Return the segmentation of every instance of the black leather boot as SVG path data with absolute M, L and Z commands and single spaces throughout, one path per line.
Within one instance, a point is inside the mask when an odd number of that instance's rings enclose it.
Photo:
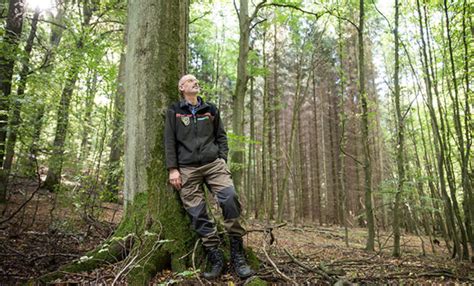
M 214 279 L 220 276 L 222 272 L 224 263 L 223 258 L 222 252 L 216 247 L 212 248 L 211 248 L 207 250 L 208 261 L 209 261 L 211 265 L 211 270 L 208 272 L 204 272 L 202 276 L 206 279 Z
M 237 274 L 241 278 L 247 278 L 255 274 L 255 273 L 246 262 L 244 251 L 242 238 L 237 236 L 230 236 L 231 256 L 231 261 Z

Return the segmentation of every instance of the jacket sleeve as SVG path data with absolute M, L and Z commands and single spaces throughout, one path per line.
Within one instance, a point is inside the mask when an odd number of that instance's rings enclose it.
M 220 117 L 220 111 L 216 109 L 216 113 L 214 123 L 215 133 L 215 137 L 216 137 L 215 141 L 219 149 L 219 154 L 218 152 L 219 157 L 227 161 L 228 153 L 229 148 L 228 147 L 227 135 L 222 121 Z
M 165 123 L 164 140 L 165 148 L 166 166 L 168 170 L 172 168 L 178 168 L 177 152 L 176 139 L 176 124 L 175 126 L 176 118 L 176 112 L 170 108 L 167 110 Z

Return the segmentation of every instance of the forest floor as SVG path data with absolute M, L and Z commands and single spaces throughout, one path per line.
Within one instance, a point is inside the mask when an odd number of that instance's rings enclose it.
M 391 233 L 380 232 L 377 238 L 376 252 L 368 252 L 363 249 L 366 237 L 366 230 L 361 228 L 349 228 L 349 246 L 345 245 L 343 228 L 331 226 L 289 225 L 266 224 L 250 219 L 246 224 L 249 233 L 245 238 L 245 243 L 253 249 L 261 263 L 255 277 L 245 280 L 238 279 L 232 271 L 227 270 L 219 280 L 211 282 L 196 277 L 195 272 L 191 270 L 183 273 L 161 272 L 153 280 L 151 284 L 158 285 L 184 284 L 189 285 L 246 285 L 257 277 L 271 284 L 293 285 L 326 285 L 338 283 L 338 285 L 367 284 L 411 285 L 428 284 L 474 284 L 474 263 L 451 260 L 443 242 L 435 246 L 436 253 L 432 253 L 428 237 L 423 237 L 426 252 L 423 256 L 420 237 L 405 234 L 402 239 L 402 258 L 391 258 Z M 7 205 L 0 205 L 0 285 L 12 285 L 21 284 L 56 269 L 61 265 L 80 258 L 87 251 L 92 249 L 111 234 L 121 218 L 122 208 L 120 204 L 105 203 L 98 207 L 84 202 L 93 201 L 94 196 L 70 192 L 54 195 L 45 190 L 37 189 L 35 182 L 21 181 L 12 190 Z M 80 284 L 111 285 L 120 270 L 120 264 L 116 263 L 92 272 L 66 275 L 63 279 L 54 281 L 54 285 Z M 75 203 L 71 205 L 71 195 Z M 25 206 L 20 208 L 27 201 Z

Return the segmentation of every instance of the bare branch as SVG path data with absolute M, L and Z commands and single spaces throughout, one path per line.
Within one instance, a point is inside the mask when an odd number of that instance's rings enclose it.
M 264 7 L 264 3 L 265 4 L 267 0 L 264 0 L 258 4 L 257 5 L 255 8 L 255 9 L 251 17 L 250 16 L 250 21 L 251 21 L 256 18 L 257 15 L 260 9 Z
M 197 21 L 201 19 L 210 14 L 211 14 L 211 11 L 207 11 L 205 12 L 200 16 L 193 19 L 188 23 L 191 24 L 192 24 Z
M 266 21 L 267 21 L 267 19 L 263 19 L 263 20 L 257 22 L 250 27 L 249 31 L 253 30 L 257 25 Z

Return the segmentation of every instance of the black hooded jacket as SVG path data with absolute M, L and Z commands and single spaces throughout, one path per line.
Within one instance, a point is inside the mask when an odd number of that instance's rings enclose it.
M 211 162 L 219 158 L 227 160 L 228 149 L 227 138 L 217 107 L 213 104 L 205 102 L 199 97 L 201 104 L 195 111 L 195 115 L 193 115 L 188 104 L 184 100 L 172 104 L 168 109 L 166 114 L 165 133 L 165 145 L 166 165 L 168 169 L 189 166 L 200 166 Z

